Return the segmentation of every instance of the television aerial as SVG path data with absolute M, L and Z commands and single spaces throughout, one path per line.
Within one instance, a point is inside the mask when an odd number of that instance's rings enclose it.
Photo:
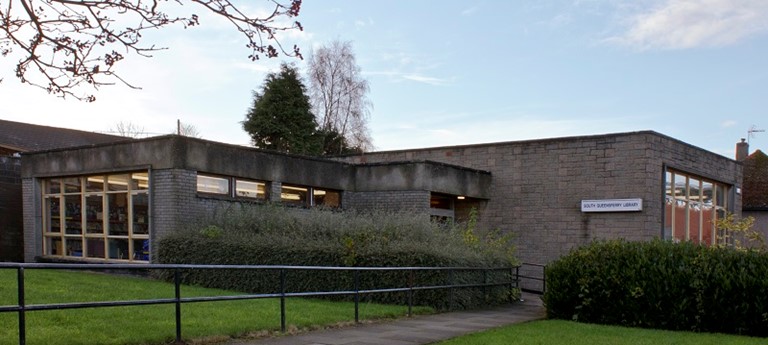
M 759 133 L 764 132 L 766 131 L 763 129 L 757 129 L 757 127 L 756 125 L 752 125 L 747 132 L 747 144 L 749 144 L 750 137 L 751 138 L 755 136 L 755 133 Z

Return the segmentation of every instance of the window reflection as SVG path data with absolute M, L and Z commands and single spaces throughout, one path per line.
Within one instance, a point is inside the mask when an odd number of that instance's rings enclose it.
M 281 201 L 286 204 L 300 206 L 308 206 L 307 202 L 308 200 L 308 188 L 304 187 L 293 186 L 283 185 L 281 189 Z
M 665 238 L 677 241 L 690 241 L 710 245 L 717 243 L 717 236 L 715 226 L 715 221 L 723 216 L 726 210 L 726 200 L 730 186 L 682 172 L 671 170 L 665 173 L 665 198 L 664 229 Z
M 229 180 L 225 178 L 198 174 L 197 177 L 197 191 L 203 193 L 216 194 L 229 195 Z
M 250 181 L 237 179 L 236 182 L 236 196 L 240 197 L 257 199 L 264 200 L 266 199 L 266 184 L 262 182 Z

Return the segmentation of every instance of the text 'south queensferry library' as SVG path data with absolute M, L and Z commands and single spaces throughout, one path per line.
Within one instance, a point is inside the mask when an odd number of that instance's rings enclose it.
M 581 205 L 581 212 L 625 212 L 642 211 L 642 199 L 636 198 L 638 199 L 616 199 L 594 200 L 582 200 Z

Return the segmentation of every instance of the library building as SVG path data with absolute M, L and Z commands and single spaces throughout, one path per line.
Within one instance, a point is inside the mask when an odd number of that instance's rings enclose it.
M 720 240 L 714 221 L 728 213 L 741 213 L 742 163 L 652 131 L 375 152 L 327 158 L 299 156 L 174 135 L 135 139 L 91 134 L 95 138 L 54 142 L 45 146 L 21 145 L 0 130 L 0 198 L 11 200 L 2 210 L 5 220 L 0 229 L 0 243 L 8 261 L 63 261 L 151 263 L 157 240 L 204 214 L 236 203 L 261 208 L 264 203 L 278 203 L 301 210 L 317 206 L 341 210 L 395 210 L 420 213 L 444 221 L 463 221 L 475 208 L 481 226 L 515 234 L 518 257 L 525 262 L 546 264 L 574 248 L 598 239 L 620 238 L 641 241 L 655 238 L 713 244 Z M 26 142 L 40 138 L 85 137 L 82 131 L 14 123 L 19 127 L 32 126 Z

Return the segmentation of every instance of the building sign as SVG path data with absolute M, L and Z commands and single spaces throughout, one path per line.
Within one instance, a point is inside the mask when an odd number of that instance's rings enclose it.
M 623 212 L 642 211 L 642 199 L 637 198 L 635 199 L 615 199 L 593 200 L 582 200 L 581 205 L 581 212 Z

